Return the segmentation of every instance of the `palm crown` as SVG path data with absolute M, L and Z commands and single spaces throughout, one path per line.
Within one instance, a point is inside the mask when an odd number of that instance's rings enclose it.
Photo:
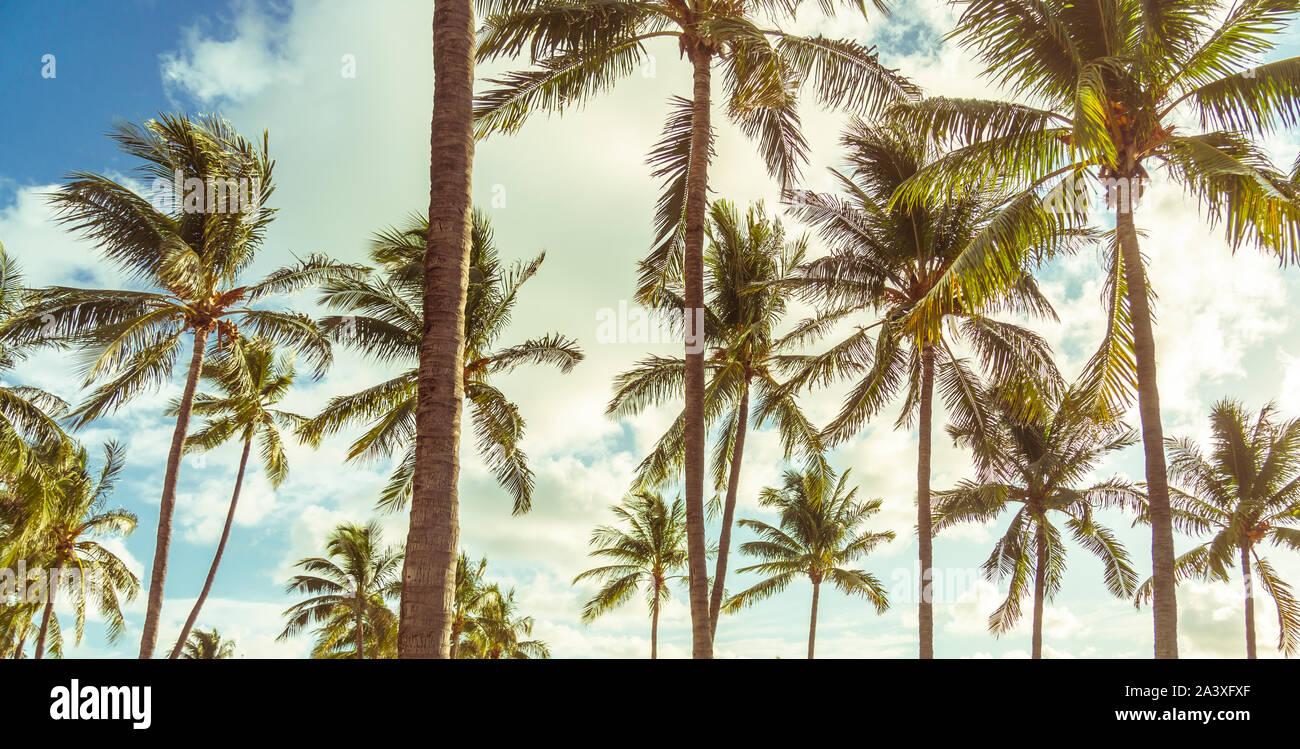
M 193 631 L 185 641 L 183 650 L 180 657 L 184 659 L 229 659 L 234 657 L 235 651 L 235 642 L 227 638 L 223 638 L 216 629 L 206 630 L 198 629 Z

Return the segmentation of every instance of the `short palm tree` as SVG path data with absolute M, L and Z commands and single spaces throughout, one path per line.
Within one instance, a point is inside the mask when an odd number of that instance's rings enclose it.
M 612 563 L 588 570 L 574 578 L 574 585 L 591 578 L 605 583 L 583 607 L 582 620 L 586 624 L 627 602 L 639 588 L 644 588 L 651 615 L 651 659 L 657 659 L 657 637 L 661 606 L 670 598 L 670 581 L 684 579 L 680 572 L 686 564 L 685 533 L 685 510 L 681 499 L 676 499 L 670 507 L 660 494 L 643 491 L 633 493 L 611 509 L 622 526 L 599 526 L 593 532 L 590 542 L 595 548 L 589 555 Z
M 298 434 L 312 444 L 358 421 L 366 425 L 366 432 L 351 445 L 349 460 L 374 460 L 402 454 L 379 504 L 390 511 L 404 508 L 410 498 L 414 482 L 418 363 L 421 328 L 421 269 L 428 218 L 413 216 L 403 229 L 393 228 L 375 235 L 370 256 L 379 269 L 378 277 L 340 279 L 325 286 L 320 301 L 338 314 L 323 318 L 321 326 L 337 343 L 354 347 L 372 360 L 412 366 L 394 378 L 354 394 L 332 398 L 320 414 L 301 425 Z M 584 356 L 574 340 L 556 333 L 504 347 L 498 344 L 508 325 L 521 287 L 537 273 L 546 254 L 502 268 L 489 222 L 485 214 L 475 211 L 471 257 L 472 283 L 465 309 L 464 393 L 478 440 L 479 453 L 513 499 L 516 514 L 530 509 L 534 478 L 520 445 L 526 424 L 517 406 L 491 383 L 491 377 L 528 364 L 550 364 L 567 374 Z
M 35 342 L 78 347 L 85 358 L 86 385 L 98 385 L 71 416 L 77 428 L 168 382 L 187 335 L 191 335 L 191 352 L 165 471 L 140 656 L 148 659 L 154 652 L 166 574 L 179 470 L 194 397 L 208 342 L 215 332 L 217 346 L 235 339 L 240 331 L 265 338 L 302 353 L 321 376 L 331 360 L 329 344 L 308 315 L 256 306 L 277 294 L 294 291 L 355 269 L 314 255 L 252 283 L 239 283 L 239 277 L 255 258 L 274 213 L 265 203 L 273 191 L 267 135 L 259 145 L 240 137 L 227 122 L 215 116 L 194 120 L 178 115 L 163 114 L 140 125 L 124 122 L 110 134 L 123 152 L 142 160 L 137 172 L 143 177 L 170 183 L 179 175 L 189 191 L 180 201 L 156 194 L 153 201 L 102 175 L 77 172 L 49 198 L 61 223 L 98 245 L 103 256 L 150 290 L 113 290 L 54 287 L 31 291 L 23 314 L 6 325 L 6 336 L 22 344 Z M 232 185 L 241 186 L 248 199 L 236 209 L 215 197 Z M 207 202 L 189 199 L 196 194 L 208 193 Z
M 240 338 L 203 366 L 202 377 L 219 388 L 220 395 L 198 393 L 195 397 L 191 413 L 204 418 L 204 425 L 187 438 L 186 450 L 211 450 L 233 439 L 242 442 L 242 451 L 226 518 L 214 556 L 203 585 L 170 655 L 172 659 L 179 657 L 212 586 L 230 535 L 253 442 L 257 439 L 260 459 L 272 487 L 278 487 L 288 475 L 289 467 L 280 428 L 292 429 L 304 421 L 303 417 L 274 407 L 293 386 L 296 375 L 291 357 L 284 354 L 277 355 L 275 347 L 269 340 Z M 179 403 L 173 403 L 172 413 L 179 409 Z
M 546 643 L 532 638 L 534 618 L 520 614 L 513 588 L 504 592 L 495 583 L 488 586 L 485 603 L 477 619 L 476 626 L 467 633 L 458 650 L 458 657 L 465 659 L 546 659 L 550 657 L 550 650 Z
M 1232 247 L 1254 243 L 1285 262 L 1300 260 L 1300 209 L 1292 182 L 1265 157 L 1256 137 L 1300 120 L 1300 57 L 1259 64 L 1284 35 L 1300 7 L 1292 3 L 1209 0 L 1074 2 L 1067 0 L 967 1 L 952 37 L 979 57 L 993 81 L 1023 97 L 1024 103 L 938 98 L 903 107 L 901 115 L 917 130 L 955 149 L 910 179 L 898 196 L 899 202 L 921 202 L 971 185 L 1002 184 L 1013 192 L 996 213 L 999 241 L 970 246 L 930 296 L 937 303 L 954 297 L 975 302 L 1019 280 L 1019 258 L 1032 244 L 1032 238 L 1063 219 L 1078 226 L 1089 219 L 1079 194 L 1090 186 L 1105 185 L 1117 235 L 1107 284 L 1110 330 L 1090 370 L 1093 389 L 1108 410 L 1125 409 L 1136 383 L 1151 512 L 1156 657 L 1178 657 L 1173 535 L 1160 411 L 1149 288 L 1135 220 L 1137 200 L 1157 166 L 1192 195 L 1212 224 L 1221 224 Z
M 989 630 L 998 636 L 1012 630 L 1019 621 L 1026 595 L 1033 603 L 1031 658 L 1042 658 L 1044 604 L 1059 591 L 1066 566 L 1066 553 L 1060 525 L 1064 525 L 1076 542 L 1103 563 L 1103 581 L 1111 594 L 1128 599 L 1136 589 L 1137 576 L 1126 550 L 1110 530 L 1095 521 L 1094 507 L 1122 504 L 1138 491 L 1120 477 L 1087 486 L 1081 485 L 1102 458 L 1136 443 L 1137 435 L 1117 422 L 1097 419 L 1079 388 L 1058 399 L 1053 408 L 1024 417 L 1004 403 L 987 429 L 949 427 L 954 441 L 972 450 L 977 478 L 961 481 L 955 489 L 937 492 L 933 526 L 936 532 L 963 522 L 988 523 L 999 519 L 1009 508 L 1016 508 L 1006 531 L 982 567 L 986 577 L 993 582 L 1009 581 L 1007 596 L 989 618 Z M 1002 401 L 1002 396 L 993 395 L 990 401 Z
M 981 430 L 991 418 L 981 397 L 982 384 L 971 361 L 959 354 L 961 343 L 969 345 L 987 376 L 1000 382 L 1041 382 L 1057 386 L 1048 344 L 1032 330 L 994 318 L 997 313 L 1019 312 L 1030 316 L 1055 318 L 1050 305 L 1029 275 L 1027 258 L 1016 272 L 1018 281 L 1002 294 L 978 300 L 954 298 L 930 307 L 932 294 L 959 268 L 958 261 L 970 247 L 986 245 L 999 231 L 991 205 L 996 197 L 988 192 L 969 192 L 961 198 L 915 206 L 889 206 L 896 189 L 940 156 L 933 148 L 900 127 L 855 122 L 842 138 L 851 172 L 831 171 L 843 194 L 796 193 L 791 211 L 816 228 L 832 252 L 804 265 L 788 285 L 819 306 L 819 315 L 794 331 L 808 336 L 826 332 L 843 323 L 856 323 L 847 336 L 824 353 L 785 357 L 782 361 L 791 376 L 783 388 L 793 391 L 853 377 L 856 381 L 836 416 L 824 427 L 820 439 L 829 447 L 853 437 L 898 394 L 906 393 L 895 428 L 918 427 L 917 500 L 920 569 L 918 617 L 920 658 L 933 658 L 933 563 L 930 488 L 935 385 L 954 423 Z M 1043 256 L 1071 249 L 1076 236 L 1061 230 L 1036 237 Z M 1026 407 L 1036 402 L 1031 388 L 1023 388 Z M 874 323 L 857 322 L 865 315 L 875 316 Z
M 878 499 L 860 503 L 855 501 L 857 488 L 847 489 L 850 470 L 836 477 L 833 473 L 785 471 L 782 488 L 765 488 L 760 495 L 760 504 L 775 511 L 780 518 L 777 527 L 754 519 L 741 519 L 740 525 L 754 531 L 759 540 L 745 542 L 740 547 L 743 554 L 761 559 L 760 563 L 738 569 L 739 573 L 755 573 L 764 576 L 760 582 L 730 598 L 723 608 L 732 612 L 782 592 L 797 578 L 806 576 L 813 586 L 808 643 L 808 658 L 813 659 L 821 583 L 829 582 L 845 594 L 863 597 L 882 615 L 889 607 L 887 591 L 879 579 L 867 572 L 845 566 L 868 554 L 881 544 L 895 538 L 893 531 L 879 532 L 860 531 L 859 526 L 881 509 L 882 501 Z
M 230 659 L 234 657 L 235 651 L 235 641 L 228 639 L 223 639 L 215 628 L 210 630 L 194 629 L 183 642 L 183 646 L 179 657 L 183 659 Z
M 1211 413 L 1212 444 L 1207 452 L 1189 439 L 1169 440 L 1172 512 L 1174 525 L 1187 535 L 1212 538 L 1175 559 L 1177 579 L 1229 580 L 1229 571 L 1239 559 L 1243 578 L 1247 658 L 1257 658 L 1253 593 L 1255 575 L 1276 604 L 1279 626 L 1278 649 L 1290 657 L 1300 648 L 1300 605 L 1291 588 L 1258 549 L 1265 543 L 1293 551 L 1300 550 L 1300 422 L 1300 420 L 1279 421 L 1274 407 L 1266 405 L 1253 420 L 1238 403 L 1226 399 L 1215 404 Z M 1150 601 L 1153 592 L 1150 579 L 1138 590 L 1137 604 Z M 1140 520 L 1149 523 L 1150 506 L 1142 502 Z
M 709 162 L 714 149 L 711 105 L 714 64 L 720 66 L 726 91 L 728 118 L 757 143 L 769 172 L 785 190 L 795 182 L 808 153 L 797 109 L 799 88 L 810 84 L 821 105 L 863 113 L 917 92 L 904 78 L 880 65 L 875 52 L 852 41 L 792 35 L 770 25 L 772 19 L 791 19 L 800 2 L 720 2 L 713 0 L 563 0 L 537 4 L 486 0 L 479 6 L 487 13 L 477 49 L 480 61 L 527 52 L 535 68 L 489 80 L 493 87 L 478 99 L 475 112 L 479 134 L 518 131 L 529 115 L 539 112 L 558 113 L 588 101 L 651 60 L 647 45 L 663 39 L 692 63 L 692 99 L 673 97 L 663 137 L 648 159 L 665 185 L 655 220 L 655 246 L 643 264 L 639 297 L 651 302 L 677 268 L 682 277 L 684 319 L 690 321 L 705 308 L 704 257 Z M 703 352 L 691 342 L 698 332 L 688 321 L 685 351 L 684 468 L 694 657 L 708 658 L 712 652 L 704 518 L 706 364 Z M 819 7 L 831 14 L 840 3 L 826 0 Z M 866 3 L 850 3 L 851 9 L 866 15 Z
M 777 335 L 787 312 L 787 291 L 780 286 L 803 261 L 807 243 L 803 239 L 788 241 L 780 221 L 768 219 L 761 203 L 751 207 L 742 219 L 733 203 L 718 199 L 710 207 L 705 260 L 707 369 L 710 375 L 704 402 L 706 425 L 724 419 L 713 452 L 713 487 L 725 493 L 709 609 L 711 635 L 716 633 L 718 614 L 722 603 L 744 446 L 751 420 L 757 428 L 767 421 L 774 422 L 788 460 L 797 451 L 817 467 L 824 464 L 819 434 L 791 392 L 782 388 L 776 376 L 785 355 L 816 334 L 801 327 L 786 336 Z M 639 361 L 634 369 L 618 375 L 606 414 L 618 418 L 632 416 L 649 406 L 682 396 L 685 382 L 683 358 L 655 356 Z M 637 484 L 655 488 L 677 478 L 683 462 L 685 413 L 680 414 L 638 468 Z M 670 279 L 657 301 L 662 307 L 681 312 L 681 278 Z M 756 397 L 757 406 L 751 419 L 751 391 Z
M 478 620 L 491 596 L 490 587 L 485 577 L 487 560 L 485 556 L 476 563 L 471 563 L 466 553 L 462 551 L 458 560 L 455 595 L 453 605 L 449 658 L 456 658 L 462 637 L 476 628 Z
M 283 612 L 289 622 L 277 639 L 285 640 L 299 633 L 309 624 L 319 624 L 317 642 L 327 641 L 337 633 L 340 618 L 349 623 L 354 659 L 366 658 L 366 631 L 381 629 L 387 622 L 385 599 L 395 597 L 400 589 L 400 573 L 403 557 L 401 549 L 383 546 L 382 532 L 377 522 L 371 521 L 365 525 L 344 524 L 337 527 L 326 540 L 326 557 L 305 558 L 295 564 L 305 572 L 292 577 L 285 592 L 311 596 Z

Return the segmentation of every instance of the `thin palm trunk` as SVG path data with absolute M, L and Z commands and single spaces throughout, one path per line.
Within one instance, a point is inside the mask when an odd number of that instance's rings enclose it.
M 17 660 L 22 658 L 23 649 L 25 646 L 26 634 L 25 632 L 19 639 L 13 654 L 12 659 Z
M 710 638 L 716 638 L 716 631 L 724 590 L 729 551 L 729 546 L 736 505 L 740 473 L 747 427 L 749 404 L 749 381 L 747 377 L 742 391 L 737 416 L 737 429 L 731 459 L 727 490 L 724 506 L 718 545 L 718 554 L 710 600 Z
M 707 171 L 711 129 L 710 116 L 711 52 L 697 47 L 689 51 L 694 68 L 692 143 L 688 172 L 685 217 L 684 255 L 686 348 L 685 355 L 685 395 L 684 464 L 690 611 L 692 618 L 693 658 L 712 658 L 712 632 L 709 615 L 709 597 L 707 578 L 703 496 L 705 435 L 703 405 L 705 381 L 702 325 L 696 330 L 697 311 L 704 308 L 703 279 L 704 222 L 707 205 Z
M 364 617 L 364 596 L 358 590 L 357 601 L 357 608 L 355 624 L 356 633 L 355 638 L 355 647 L 356 645 L 355 659 L 364 659 L 364 633 L 363 629 Z
M 431 181 L 428 236 L 424 266 L 423 319 L 418 377 L 414 485 L 404 565 L 398 647 L 401 658 L 449 658 L 458 546 L 458 456 L 463 393 L 464 311 L 468 281 L 471 223 L 471 187 L 473 152 L 474 17 L 471 0 L 435 0 L 433 24 L 434 91 L 431 127 Z
M 651 605 L 652 607 L 651 647 L 650 659 L 657 659 L 657 634 L 659 621 L 660 609 L 658 590 L 655 590 Z
M 455 617 L 451 630 L 448 657 L 450 659 L 456 659 L 462 626 L 462 618 L 458 613 Z
M 1039 518 L 1037 523 L 1036 536 L 1036 547 L 1034 601 L 1032 632 L 1032 648 L 1031 659 L 1042 659 L 1042 632 L 1046 583 L 1047 549 L 1045 529 L 1043 519 Z
M 193 402 L 201 371 L 210 326 L 203 326 L 194 331 L 193 350 L 186 381 L 177 413 L 177 418 L 167 462 L 160 506 L 155 550 L 148 589 L 149 593 L 139 654 L 140 659 L 152 658 L 155 650 L 162 605 L 175 502 L 175 495 L 185 440 L 187 435 Z
M 933 568 L 930 487 L 931 465 L 931 441 L 934 370 L 934 352 L 930 345 L 923 344 L 921 358 L 921 393 L 919 406 L 917 487 L 918 537 L 920 572 L 920 594 L 918 610 L 919 632 L 919 657 L 923 659 L 934 658 L 933 639 Z
M 252 438 L 251 432 L 245 442 L 227 516 L 219 542 L 202 589 L 183 627 L 169 658 L 174 659 L 178 658 L 212 586 L 230 534 L 251 448 Z
M 1116 226 L 1125 275 L 1132 323 L 1138 382 L 1139 410 L 1141 419 L 1152 536 L 1154 647 L 1156 658 L 1177 658 L 1178 654 L 1173 535 L 1160 411 L 1154 343 L 1145 272 L 1132 213 L 1128 206 L 1121 204 L 1116 211 Z
M 811 606 L 810 623 L 808 645 L 808 659 L 814 659 L 815 638 L 819 600 L 819 594 L 820 582 L 813 581 L 813 593 Z
M 47 599 L 43 614 L 35 650 L 34 659 L 43 659 L 48 631 L 54 608 L 60 576 L 57 567 L 50 571 L 51 576 L 47 588 Z
M 1253 594 L 1253 581 L 1249 547 L 1242 547 L 1241 558 L 1243 573 L 1245 604 L 1246 646 L 1248 659 L 1257 659 L 1254 615 Z

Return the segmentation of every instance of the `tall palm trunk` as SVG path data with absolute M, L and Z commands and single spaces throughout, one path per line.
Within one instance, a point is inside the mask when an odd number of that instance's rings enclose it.
M 187 619 L 168 659 L 178 658 L 212 586 L 230 534 L 251 448 L 252 433 L 246 438 L 227 516 L 219 542 L 202 589 Z
M 364 659 L 364 633 L 363 629 L 364 619 L 364 595 L 358 590 L 357 610 L 356 614 L 355 659 Z
M 1116 226 L 1124 269 L 1134 338 L 1138 383 L 1139 406 L 1145 455 L 1152 538 L 1154 640 L 1155 658 L 1178 658 L 1177 609 L 1175 585 L 1173 536 L 1160 411 L 1154 343 L 1145 272 L 1132 213 L 1128 206 L 1120 204 L 1116 211 Z
M 43 659 L 46 640 L 61 576 L 57 567 L 50 571 L 51 576 L 47 586 L 47 599 L 42 618 L 34 655 L 34 659 Z
M 930 344 L 922 344 L 921 363 L 921 389 L 918 431 L 917 505 L 920 578 L 919 585 L 920 595 L 918 608 L 919 636 L 919 657 L 923 659 L 934 658 L 933 639 L 933 571 L 930 485 L 931 467 L 931 435 L 933 412 L 934 354 Z
M 724 504 L 714 579 L 710 597 L 710 633 L 711 639 L 716 637 L 716 631 L 722 600 L 728 560 L 731 532 L 734 518 L 749 410 L 749 378 L 746 377 L 738 410 L 736 434 L 732 452 L 726 497 Z
M 655 590 L 651 605 L 652 609 L 651 648 L 650 659 L 657 659 L 657 634 L 660 614 L 659 591 Z
M 471 173 L 474 148 L 472 103 L 473 97 L 475 30 L 471 0 L 434 0 L 433 51 L 435 86 L 431 127 L 431 181 L 428 236 L 424 265 L 423 318 L 418 376 L 414 484 L 403 576 L 398 649 L 401 658 L 448 658 L 458 546 L 458 455 L 463 392 L 464 310 L 468 280 L 471 222 Z
M 1037 522 L 1036 537 L 1036 552 L 1034 594 L 1034 605 L 1032 631 L 1031 659 L 1042 659 L 1042 632 L 1046 583 L 1047 550 L 1044 518 L 1040 517 Z
M 813 581 L 813 593 L 811 606 L 810 623 L 807 655 L 808 659 L 814 659 L 815 638 L 818 610 L 820 581 Z
M 685 218 L 684 254 L 686 351 L 685 356 L 685 399 L 684 462 L 689 588 L 694 658 L 712 658 L 712 630 L 710 626 L 703 496 L 705 435 L 703 405 L 705 381 L 702 325 L 696 326 L 697 310 L 704 310 L 703 277 L 704 224 L 707 206 L 707 171 L 711 129 L 710 116 L 711 53 L 698 45 L 688 50 L 694 68 L 692 143 L 688 170 Z
M 152 658 L 155 650 L 162 605 L 175 502 L 175 495 L 185 440 L 191 415 L 193 401 L 202 367 L 210 326 L 195 328 L 192 355 L 186 381 L 179 405 L 177 418 L 167 462 L 161 499 L 155 549 L 148 589 L 149 593 L 139 654 L 140 659 Z
M 1253 597 L 1253 581 L 1249 547 L 1243 547 L 1241 551 L 1241 558 L 1243 573 L 1245 602 L 1245 616 L 1247 659 L 1257 659 Z

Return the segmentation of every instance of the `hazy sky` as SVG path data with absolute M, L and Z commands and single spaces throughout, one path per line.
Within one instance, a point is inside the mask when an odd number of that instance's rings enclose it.
M 431 2 L 410 2 L 174 3 L 126 0 L 94 10 L 66 1 L 0 6 L 0 87 L 0 239 L 33 283 L 117 287 L 126 284 L 92 247 L 54 226 L 41 196 L 72 169 L 125 177 L 133 165 L 102 135 L 118 117 L 138 121 L 159 111 L 222 112 L 247 137 L 269 130 L 278 186 L 272 205 L 280 209 L 251 277 L 312 251 L 359 262 L 371 233 L 428 206 Z M 636 261 L 648 248 L 657 185 L 643 159 L 659 135 L 669 96 L 690 94 L 689 69 L 668 40 L 651 48 L 655 61 L 579 112 L 531 122 L 520 135 L 478 144 L 473 196 L 492 217 L 503 258 L 549 253 L 540 273 L 525 288 L 506 344 L 555 330 L 578 339 L 588 357 L 570 376 L 533 368 L 500 380 L 529 422 L 526 448 L 538 480 L 531 515 L 510 517 L 510 501 L 465 442 L 461 488 L 462 546 L 473 556 L 488 555 L 490 576 L 513 586 L 556 657 L 646 656 L 650 623 L 640 599 L 590 626 L 577 615 L 590 590 L 569 583 L 588 563 L 586 540 L 626 489 L 635 466 L 672 417 L 675 407 L 616 423 L 602 416 L 612 377 L 649 352 L 671 353 L 679 346 L 597 342 L 597 320 L 633 294 Z M 1290 313 L 1300 293 L 1300 274 L 1247 249 L 1232 257 L 1218 233 L 1197 218 L 1195 203 L 1158 179 L 1138 218 L 1156 287 L 1161 394 L 1166 434 L 1204 437 L 1209 404 L 1228 394 L 1255 408 L 1274 398 L 1288 417 L 1300 414 L 1300 332 Z M 291 478 L 275 493 L 256 471 L 246 481 L 229 550 L 198 624 L 218 627 L 248 657 L 303 657 L 311 647 L 307 636 L 276 643 L 290 599 L 282 591 L 295 560 L 319 553 L 326 532 L 339 522 L 367 520 L 390 465 L 343 465 L 351 433 L 313 450 L 294 447 Z M 895 606 L 885 615 L 835 592 L 822 597 L 817 650 L 821 657 L 913 657 L 915 653 L 915 433 L 893 430 L 897 404 L 831 457 L 837 469 L 851 468 L 864 497 L 882 497 L 885 508 L 871 527 L 897 531 L 898 539 L 860 564 L 892 585 Z M 954 20 L 943 2 L 901 3 L 891 18 L 800 19 L 796 29 L 877 44 L 886 63 L 913 77 L 930 93 L 964 96 L 997 95 L 978 75 L 980 67 L 942 39 Z M 1003 521 L 946 533 L 937 540 L 937 656 L 1012 657 L 1028 655 L 1028 624 L 997 640 L 986 632 L 986 618 L 1002 597 L 993 584 L 978 581 L 978 567 L 1006 526 Z M 1046 653 L 1057 657 L 1150 656 L 1151 613 L 1110 597 L 1101 583 L 1101 564 L 1072 545 L 1063 591 L 1046 609 Z M 239 452 L 233 445 L 201 459 L 187 457 L 181 477 L 160 647 L 171 644 L 202 582 L 224 518 Z M 175 384 L 78 434 L 92 449 L 111 437 L 128 443 L 128 471 L 115 498 L 141 517 L 140 529 L 119 547 L 144 579 L 152 554 L 162 473 L 171 427 L 160 408 L 180 387 Z M 1072 376 L 1101 339 L 1099 253 L 1088 250 L 1048 267 L 1042 279 L 1062 322 L 1037 325 Z M 799 657 L 805 652 L 810 585 L 804 584 L 719 623 L 718 656 Z M 1179 587 L 1181 652 L 1195 657 L 1244 654 L 1239 582 Z M 723 125 L 711 174 L 714 196 L 777 207 L 776 190 L 744 135 Z M 312 414 L 330 397 L 374 384 L 386 373 L 344 351 L 320 382 L 303 381 L 285 407 Z M 778 481 L 783 465 L 775 436 L 760 430 L 747 443 L 738 517 L 759 517 L 757 491 Z M 804 172 L 806 188 L 829 189 L 824 168 L 839 163 L 842 116 L 820 111 L 810 102 L 801 111 L 814 162 Z M 45 353 L 10 375 L 76 400 L 80 383 L 67 360 Z M 114 647 L 93 624 L 75 656 L 134 655 L 143 616 L 143 594 L 128 610 L 129 634 Z M 660 654 L 689 656 L 689 614 L 679 589 L 660 623 Z M 933 487 L 949 487 L 969 472 L 968 459 L 948 442 L 937 423 Z M 1149 574 L 1149 531 L 1109 512 L 1103 518 L 1127 544 L 1143 579 Z M 1265 597 L 1256 608 L 1262 656 L 1276 656 L 1276 611 Z M 813 420 L 823 424 L 838 409 L 842 387 L 803 398 Z M 1140 446 L 1105 464 L 1098 476 L 1122 473 L 1141 479 Z M 1273 156 L 1289 166 L 1300 147 L 1295 132 L 1268 140 Z M 1272 559 L 1292 584 L 1300 583 L 1300 560 L 1274 551 Z M 405 539 L 404 517 L 385 516 L 388 541 Z M 1300 40 L 1293 33 L 1273 57 L 1296 55 Z M 46 54 L 55 55 L 55 77 L 41 76 Z M 347 54 L 355 60 L 355 78 L 343 75 Z M 733 591 L 753 580 L 728 576 Z

